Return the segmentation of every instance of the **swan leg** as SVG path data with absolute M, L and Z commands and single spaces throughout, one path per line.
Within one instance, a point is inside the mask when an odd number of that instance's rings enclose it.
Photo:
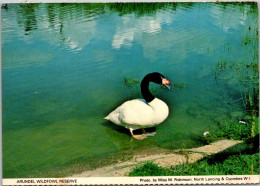
M 146 138 L 147 136 L 144 134 L 139 135 L 135 135 L 133 134 L 133 130 L 134 129 L 130 128 L 130 132 L 133 138 L 134 138 L 138 140 L 142 140 Z
M 155 132 L 146 133 L 145 130 L 145 129 L 141 129 L 143 130 L 143 134 L 147 136 L 153 136 L 157 133 Z

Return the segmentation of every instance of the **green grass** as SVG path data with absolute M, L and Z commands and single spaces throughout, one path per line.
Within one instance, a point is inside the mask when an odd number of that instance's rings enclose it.
M 158 165 L 151 162 L 147 162 L 143 165 L 139 166 L 135 168 L 134 169 L 132 172 L 130 172 L 129 176 L 166 176 L 168 171 L 168 170 L 159 166 Z
M 230 156 L 222 162 L 220 161 L 214 161 L 214 158 L 208 158 L 198 162 L 191 164 L 182 164 L 177 166 L 173 166 L 169 168 L 164 168 L 157 165 L 151 162 L 148 162 L 141 166 L 136 167 L 132 172 L 130 172 L 129 176 L 179 176 L 202 175 L 242 175 L 259 174 L 259 153 L 256 153 L 252 155 L 243 154 L 245 155 L 234 155 Z
M 247 141 L 251 139 L 257 134 L 259 133 L 259 125 L 257 125 L 253 126 L 253 122 L 255 123 L 259 123 L 259 117 L 254 118 L 254 122 L 250 116 L 249 116 L 244 117 L 249 119 L 234 120 L 232 121 L 225 121 L 218 123 L 218 127 L 217 131 L 216 129 L 209 130 L 209 134 L 205 136 L 200 139 L 203 143 L 204 144 L 208 144 L 214 141 L 220 140 L 221 139 L 225 139 L 240 140 Z

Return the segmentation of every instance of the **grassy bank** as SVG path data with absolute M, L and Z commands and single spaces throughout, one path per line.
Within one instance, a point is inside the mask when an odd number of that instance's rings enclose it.
M 213 129 L 209 130 L 207 135 L 206 135 L 199 139 L 200 140 L 205 144 L 209 144 L 215 141 L 222 139 L 242 140 L 245 141 L 252 141 L 257 133 L 258 135 L 259 133 L 259 124 L 258 126 L 259 121 L 259 117 L 257 117 L 253 119 L 251 117 L 247 116 L 245 118 L 241 119 L 219 122 L 218 125 L 219 130 Z
M 246 175 L 259 174 L 259 128 L 258 124 L 260 119 L 257 117 L 254 121 L 250 120 L 244 121 L 230 122 L 226 122 L 220 123 L 220 130 L 212 132 L 205 136 L 201 140 L 205 143 L 210 143 L 210 142 L 225 138 L 237 140 L 243 140 L 245 143 L 240 144 L 221 152 L 214 155 L 208 156 L 197 162 L 190 164 L 185 163 L 177 166 L 173 166 L 166 168 L 160 166 L 152 162 L 148 162 L 142 165 L 136 167 L 130 172 L 129 176 L 174 176 L 197 175 Z M 255 131 L 252 131 L 253 122 L 257 123 L 253 129 Z M 253 138 L 251 134 L 257 134 Z
M 242 175 L 259 174 L 259 153 L 256 153 L 252 155 L 243 154 L 241 155 L 232 155 L 230 156 L 222 162 L 217 160 L 216 162 L 214 158 L 207 158 L 201 161 L 191 164 L 182 164 L 178 166 L 174 166 L 169 168 L 165 168 L 161 167 L 156 164 L 149 162 L 141 166 L 135 168 L 128 176 L 179 176 L 202 175 Z

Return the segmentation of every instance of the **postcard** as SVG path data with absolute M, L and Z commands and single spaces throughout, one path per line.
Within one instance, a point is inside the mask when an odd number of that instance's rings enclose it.
M 1 58 L 2 134 L 2 185 L 109 185 L 113 184 L 158 185 L 197 184 L 246 184 L 259 183 L 259 10 L 257 1 L 118 1 L 40 1 L 36 0 L 18 1 L 13 0 L 1 2 Z

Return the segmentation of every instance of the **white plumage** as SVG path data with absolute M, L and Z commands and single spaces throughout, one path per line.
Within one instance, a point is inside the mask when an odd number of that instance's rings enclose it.
M 149 103 L 148 103 L 143 99 L 136 99 L 124 102 L 124 103 L 113 111 L 106 117 L 104 118 L 109 120 L 115 124 L 120 126 L 124 126 L 125 128 L 130 129 L 132 128 L 133 130 L 143 128 L 148 128 L 153 127 L 159 124 L 164 121 L 167 117 L 169 113 L 169 109 L 168 107 L 164 102 L 157 98 L 154 99 L 154 100 Z

